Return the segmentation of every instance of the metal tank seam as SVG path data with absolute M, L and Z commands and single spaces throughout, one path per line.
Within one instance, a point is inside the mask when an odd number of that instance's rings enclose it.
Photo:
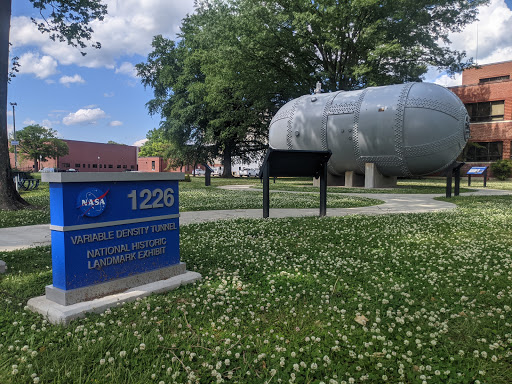
M 457 132 L 444 139 L 441 139 L 434 142 L 420 145 L 410 146 L 404 146 L 404 152 L 406 156 L 416 157 L 428 155 L 439 150 L 447 149 L 451 147 L 455 144 L 459 142 L 460 136 L 460 132 Z
M 293 149 L 293 145 L 292 138 L 293 137 L 292 132 L 292 121 L 295 114 L 295 111 L 298 104 L 301 99 L 301 97 L 300 97 L 295 100 L 295 101 L 292 106 L 289 117 L 288 116 L 287 129 L 287 136 L 286 138 L 288 150 L 292 150 Z
M 394 132 L 395 146 L 395 151 L 399 160 L 398 164 L 397 164 L 400 168 L 402 176 L 412 176 L 412 174 L 408 168 L 405 161 L 404 157 L 403 126 L 406 103 L 407 103 L 407 97 L 410 90 L 414 83 L 409 83 L 404 85 L 402 89 L 398 100 L 398 104 L 395 116 Z
M 361 108 L 363 101 L 368 89 L 366 88 L 360 94 L 356 103 L 356 107 L 354 113 L 354 122 L 352 130 L 352 135 L 354 151 L 356 162 L 359 166 L 359 171 L 364 174 L 365 172 L 365 166 L 364 162 L 362 162 L 359 144 L 358 135 L 358 130 Z
M 340 92 L 339 90 L 338 92 L 334 92 L 332 97 L 328 100 L 324 107 L 323 114 L 322 112 L 321 131 L 321 136 L 322 148 L 325 152 L 329 149 L 327 143 L 327 121 L 330 109 L 334 100 L 336 97 Z
M 440 101 L 423 98 L 410 98 L 412 99 L 407 99 L 405 107 L 408 108 L 416 108 L 429 109 L 444 113 L 456 119 L 460 118 L 460 112 L 458 108 L 454 108 L 450 106 L 445 103 L 438 102 Z

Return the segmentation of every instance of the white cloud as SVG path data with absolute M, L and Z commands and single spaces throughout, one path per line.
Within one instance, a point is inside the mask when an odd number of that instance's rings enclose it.
M 57 73 L 57 67 L 58 63 L 54 58 L 47 55 L 41 57 L 39 53 L 28 52 L 20 56 L 19 61 L 20 66 L 19 73 L 22 74 L 33 74 L 40 79 L 44 79 L 56 73 Z
M 105 92 L 103 96 L 107 98 L 110 98 L 115 96 L 115 93 L 113 92 L 108 92 L 110 93 Z
M 491 0 L 489 6 L 485 6 L 479 7 L 478 21 L 466 27 L 463 32 L 451 35 L 450 38 L 452 42 L 451 48 L 459 50 L 465 50 L 469 56 L 475 58 L 478 64 L 486 64 L 495 62 L 512 60 L 512 35 L 510 32 L 510 26 L 512 22 L 512 10 L 510 10 L 504 0 Z
M 80 75 L 76 74 L 73 76 L 64 76 L 59 79 L 59 82 L 67 87 L 71 86 L 69 85 L 71 84 L 78 83 L 82 84 L 86 82 L 85 81 Z
M 454 78 L 449 76 L 450 75 L 444 74 L 438 78 L 433 82 L 437 84 L 446 87 L 456 86 L 462 84 L 462 74 L 455 74 Z
M 52 121 L 48 119 L 44 119 L 42 122 L 42 125 L 47 128 L 52 128 L 55 122 L 52 122 Z M 59 123 L 58 121 L 57 123 Z
M 145 138 L 140 140 L 139 140 L 133 143 L 133 147 L 134 146 L 140 147 L 145 144 L 148 140 L 149 139 Z
M 27 120 L 26 118 L 23 122 L 24 125 L 34 125 L 38 123 L 35 120 L 27 118 Z
M 488 6 L 483 6 L 479 7 L 478 21 L 466 26 L 464 30 L 460 33 L 450 34 L 451 43 L 449 48 L 461 51 L 466 51 L 468 57 L 473 57 L 474 61 L 479 64 L 486 64 L 512 60 L 512 34 L 510 34 L 510 26 L 512 23 L 512 10 L 510 10 L 504 0 L 491 0 Z M 460 75 L 456 75 L 454 79 L 432 67 L 424 76 L 425 81 L 433 82 L 445 86 L 453 86 L 462 84 L 462 80 Z
M 137 76 L 137 72 L 134 65 L 128 62 L 123 62 L 120 67 L 116 68 L 115 71 L 116 74 L 124 74 L 134 78 L 138 77 Z
M 105 112 L 99 108 L 94 109 L 80 109 L 74 113 L 70 113 L 64 118 L 62 122 L 66 125 L 89 124 L 96 124 L 97 120 L 102 119 L 107 117 Z
M 140 55 L 145 56 L 151 51 L 151 43 L 153 36 L 160 34 L 175 39 L 183 17 L 193 11 L 193 0 L 170 1 L 166 0 L 107 0 L 103 2 L 108 5 L 108 14 L 102 22 L 94 21 L 90 25 L 95 32 L 92 41 L 99 41 L 103 47 L 99 50 L 92 48 L 87 50 L 87 56 L 82 56 L 79 50 L 64 43 L 50 41 L 47 35 L 42 35 L 28 17 L 13 17 L 11 27 L 11 41 L 16 49 L 23 47 L 37 47 L 46 55 L 52 56 L 62 65 L 76 64 L 82 66 L 95 68 L 100 67 L 115 68 L 116 62 L 122 56 Z
M 121 126 L 124 124 L 120 121 L 113 120 L 115 121 L 111 121 L 109 124 L 109 126 L 114 127 Z

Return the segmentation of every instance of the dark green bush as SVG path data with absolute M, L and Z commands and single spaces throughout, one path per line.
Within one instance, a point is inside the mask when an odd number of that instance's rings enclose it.
M 499 160 L 493 163 L 492 163 L 490 167 L 494 177 L 498 179 L 499 180 L 505 180 L 511 176 L 512 174 L 512 161 L 507 159 L 502 159 L 504 160 Z

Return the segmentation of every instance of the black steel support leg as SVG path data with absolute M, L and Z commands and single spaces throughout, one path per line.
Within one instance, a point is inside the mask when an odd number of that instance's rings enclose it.
M 487 183 L 487 169 L 485 169 L 483 174 L 484 182 L 483 186 L 486 187 Z
M 459 196 L 460 190 L 460 167 L 458 167 L 455 173 L 455 181 L 454 196 Z
M 446 196 L 447 198 L 451 198 L 452 192 L 452 171 L 450 168 L 446 181 Z
M 327 189 L 327 163 L 324 163 L 322 167 L 320 178 L 320 215 L 321 217 L 326 216 L 326 211 Z
M 471 175 L 468 175 L 468 186 L 471 186 Z
M 263 218 L 268 218 L 269 216 L 269 167 L 269 162 L 265 162 L 263 165 Z

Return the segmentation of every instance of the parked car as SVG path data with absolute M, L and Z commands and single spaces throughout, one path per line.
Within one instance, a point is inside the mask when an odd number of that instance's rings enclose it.
M 205 170 L 198 168 L 194 171 L 195 176 L 204 176 L 205 174 Z
M 71 168 L 66 171 L 67 172 L 78 172 L 78 170 Z
M 249 168 L 244 168 L 239 172 L 239 176 L 242 177 L 257 177 L 259 172 L 258 171 L 257 169 Z
M 222 174 L 222 168 L 220 167 L 214 167 L 213 170 L 212 175 L 215 176 L 221 176 Z

